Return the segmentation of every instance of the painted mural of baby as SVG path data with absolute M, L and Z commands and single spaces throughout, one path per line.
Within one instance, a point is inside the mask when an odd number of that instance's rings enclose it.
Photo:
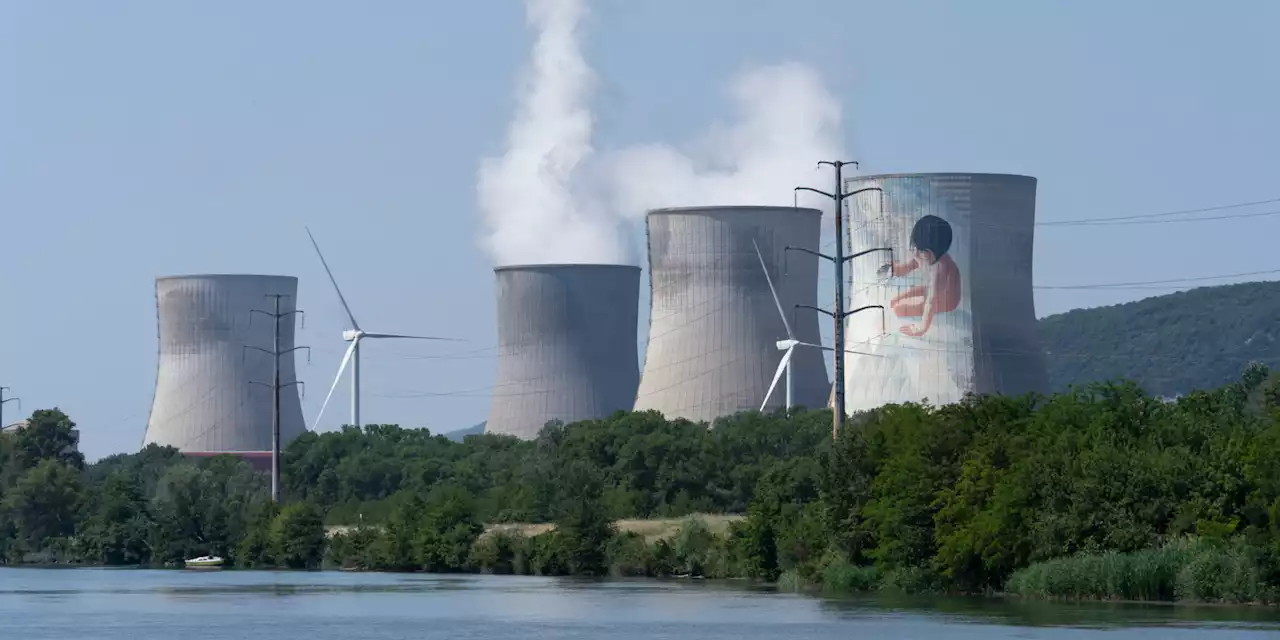
M 890 308 L 900 318 L 920 319 L 915 323 L 903 326 L 899 329 L 904 335 L 915 337 L 923 336 L 929 331 L 937 314 L 955 311 L 962 299 L 961 276 L 958 266 L 948 253 L 953 239 L 953 232 L 950 224 L 938 216 L 926 215 L 916 222 L 910 236 L 911 257 L 908 261 L 886 264 L 879 269 L 879 274 L 891 273 L 894 277 L 907 275 L 919 269 L 925 270 L 924 284 L 914 286 L 894 297 L 890 302 Z

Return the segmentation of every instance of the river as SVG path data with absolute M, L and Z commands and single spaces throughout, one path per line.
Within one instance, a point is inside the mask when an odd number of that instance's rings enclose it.
M 590 581 L 528 577 L 407 575 L 332 572 L 162 571 L 119 569 L 0 569 L 0 638 L 31 640 L 239 640 L 250 637 L 277 640 L 378 640 L 430 638 L 465 640 L 545 639 L 828 640 L 1107 638 L 1113 640 L 1148 638 L 1280 638 L 1280 613 L 1269 609 L 1148 605 L 1034 603 L 993 599 L 917 598 L 836 599 L 778 593 L 734 583 L 638 580 Z

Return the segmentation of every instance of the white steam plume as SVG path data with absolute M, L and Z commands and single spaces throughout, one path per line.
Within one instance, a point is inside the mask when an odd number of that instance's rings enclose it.
M 632 261 L 632 245 L 625 233 L 628 221 L 642 217 L 647 210 L 658 207 L 737 204 L 792 205 L 795 186 L 806 185 L 830 191 L 829 173 L 814 171 L 818 160 L 842 159 L 841 108 L 816 71 L 798 63 L 788 63 L 748 69 L 731 80 L 728 95 L 733 105 L 733 119 L 716 125 L 694 143 L 680 148 L 661 143 L 638 145 L 595 156 L 591 141 L 593 118 L 589 105 L 594 76 L 581 51 L 577 29 L 586 12 L 587 0 L 525 0 L 528 20 L 537 37 L 518 97 L 517 114 L 509 126 L 504 156 L 482 160 L 478 178 L 479 207 L 484 219 L 486 248 L 498 265 Z M 800 193 L 799 203 L 831 212 L 832 202 L 813 194 Z
M 586 12 L 585 0 L 526 0 L 527 20 L 537 35 L 518 97 L 517 114 L 509 126 L 505 155 L 483 160 L 478 175 L 478 203 L 484 219 L 487 248 L 498 264 L 531 264 L 557 262 L 615 262 L 626 255 L 617 219 L 581 208 L 581 201 L 573 196 L 573 185 L 581 163 L 593 153 L 591 141 L 593 115 L 588 105 L 594 74 L 582 55 L 577 30 Z
M 637 217 L 653 207 L 752 204 L 759 205 L 792 205 L 795 197 L 794 187 L 804 185 L 831 191 L 828 172 L 814 172 L 818 161 L 842 159 L 841 108 L 838 101 L 825 87 L 817 71 L 795 62 L 750 69 L 738 75 L 730 84 L 729 95 L 734 105 L 734 121 L 713 127 L 698 143 L 683 151 L 665 144 L 649 144 L 613 152 L 606 162 L 606 193 L 614 211 Z M 830 211 L 834 205 L 827 199 L 803 191 L 798 197 L 800 204 Z

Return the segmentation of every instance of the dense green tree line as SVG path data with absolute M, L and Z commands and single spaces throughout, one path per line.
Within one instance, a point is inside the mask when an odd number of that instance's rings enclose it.
M 399 499 L 412 495 L 423 496 L 444 485 L 470 493 L 478 519 L 487 522 L 548 522 L 556 519 L 565 469 L 574 461 L 590 467 L 598 476 L 605 510 L 615 518 L 671 517 L 696 512 L 744 513 L 753 498 L 756 482 L 776 461 L 815 456 L 830 439 L 830 413 L 817 411 L 785 417 L 746 413 L 724 419 L 713 429 L 683 420 L 669 421 L 654 413 L 620 413 L 605 420 L 548 426 L 534 442 L 494 436 L 470 436 L 462 444 L 419 430 L 379 425 L 333 433 L 304 435 L 290 445 L 284 459 L 284 485 L 289 498 L 312 501 L 328 513 L 331 524 L 348 524 L 385 519 Z
M 268 501 L 266 477 L 235 457 L 185 458 L 173 449 L 151 446 L 136 454 L 114 455 L 88 466 L 73 448 L 72 421 L 58 410 L 35 412 L 27 428 L 0 436 L 0 561 L 112 564 L 173 564 L 197 555 L 216 554 L 248 566 L 318 566 L 321 557 L 323 524 L 378 524 L 380 531 L 402 531 L 405 538 L 378 550 L 380 568 L 459 570 L 484 522 L 575 522 L 584 535 L 604 535 L 586 524 L 588 518 L 677 516 L 699 511 L 741 512 L 752 499 L 755 481 L 773 461 L 817 452 L 826 437 L 826 417 L 819 411 L 786 418 L 746 414 L 725 420 L 722 431 L 646 413 L 621 414 L 600 422 L 548 426 L 536 442 L 481 435 L 459 443 L 423 430 L 377 425 L 303 436 L 290 444 L 283 457 L 282 476 L 287 507 L 280 511 Z M 460 547 L 414 566 L 408 553 L 418 553 L 429 530 L 433 548 Z M 308 554 L 290 550 L 300 539 L 318 541 Z M 577 566 L 579 553 L 566 566 Z
M 356 569 L 600 575 L 740 577 L 840 590 L 881 589 L 974 592 L 1006 590 L 1036 596 L 1272 601 L 1280 587 L 1280 395 L 1280 378 L 1255 365 L 1236 383 L 1169 402 L 1152 398 L 1130 383 L 1098 385 L 1041 398 L 974 397 L 950 406 L 895 405 L 854 417 L 834 442 L 827 410 L 768 415 L 747 412 L 706 426 L 638 412 L 570 425 L 551 424 L 532 442 L 482 434 L 457 443 L 425 431 L 380 425 L 304 436 L 290 444 L 283 461 L 286 506 L 279 510 L 266 499 L 265 478 L 234 458 L 191 460 L 157 447 L 87 465 L 64 447 L 70 421 L 59 412 L 37 412 L 29 429 L 0 439 L 0 552 L 6 562 L 172 563 L 199 553 L 216 553 L 244 566 L 316 567 L 324 563 Z M 621 518 L 676 518 L 699 512 L 745 514 L 723 532 L 692 518 L 673 536 L 647 538 L 616 528 Z M 555 523 L 551 531 L 526 537 L 485 527 L 503 522 Z M 350 526 L 326 541 L 323 524 Z
M 0 435 L 0 563 L 80 563 L 114 565 L 173 564 L 201 554 L 217 554 L 240 558 L 244 564 L 301 567 L 318 566 L 324 547 L 322 513 L 313 505 L 301 503 L 278 510 L 268 499 L 266 479 L 238 458 L 222 457 L 196 461 L 182 457 L 175 449 L 151 446 L 136 454 L 112 456 L 86 467 L 82 456 L 74 450 L 73 422 L 60 410 L 36 410 L 25 429 Z M 310 549 L 298 545 L 310 542 Z

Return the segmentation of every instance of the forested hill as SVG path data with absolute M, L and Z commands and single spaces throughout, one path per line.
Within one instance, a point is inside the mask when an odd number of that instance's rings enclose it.
M 487 420 L 473 426 L 448 432 L 443 434 L 446 438 L 456 442 L 462 442 L 467 436 L 480 434 L 484 433 L 484 430 Z
M 1056 392 L 1070 385 L 1101 380 L 1128 379 L 1140 383 L 1150 394 L 1172 396 L 1196 389 L 1215 388 L 1239 378 L 1242 367 L 1252 359 L 1277 369 L 1280 362 L 1280 282 L 1258 282 L 1201 288 L 1114 306 L 1076 310 L 1043 318 L 1039 324 L 1041 342 L 1046 350 L 1050 382 Z

